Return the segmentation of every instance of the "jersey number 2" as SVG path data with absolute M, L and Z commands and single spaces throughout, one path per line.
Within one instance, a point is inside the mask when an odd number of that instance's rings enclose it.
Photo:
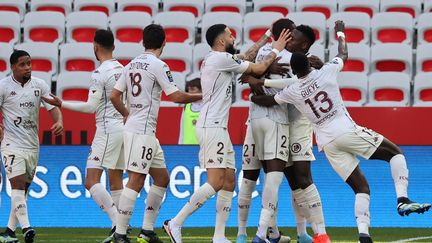
M 332 110 L 333 106 L 333 102 L 331 100 L 328 96 L 328 93 L 324 91 L 319 91 L 314 97 L 315 102 L 321 102 L 321 104 L 327 103 L 327 108 L 323 108 L 323 106 L 321 106 L 317 109 L 323 113 L 327 113 Z M 321 118 L 321 116 L 318 112 L 311 99 L 307 99 L 306 98 L 305 103 L 309 105 L 314 114 L 317 118 Z

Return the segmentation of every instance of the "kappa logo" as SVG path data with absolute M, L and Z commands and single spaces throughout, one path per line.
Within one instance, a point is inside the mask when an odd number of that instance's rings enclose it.
M 214 160 L 213 159 L 209 159 L 208 162 L 208 163 L 212 164 L 210 163 L 214 163 Z
M 15 96 L 17 93 L 15 91 L 11 91 L 10 94 L 10 96 Z
M 134 167 L 138 167 L 138 166 L 137 162 L 132 162 L 131 166 L 132 165 Z
M 100 161 L 100 158 L 97 156 L 96 156 L 92 159 L 95 161 Z
M 298 143 L 293 143 L 291 146 L 291 152 L 296 153 L 300 152 L 302 148 L 300 144 Z
M 151 206 L 149 206 L 145 209 L 148 211 L 154 211 L 154 208 Z

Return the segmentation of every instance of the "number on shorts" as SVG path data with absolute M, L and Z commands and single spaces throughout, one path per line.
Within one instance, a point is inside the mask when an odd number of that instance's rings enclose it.
M 8 155 L 8 156 L 10 159 L 10 165 L 14 165 L 13 164 L 15 158 L 15 155 Z M 4 164 L 8 164 L 7 163 L 8 160 L 6 156 L 3 156 Z
M 286 144 L 287 140 L 287 137 L 284 135 L 281 136 L 282 142 L 281 147 L 283 148 L 287 148 Z
M 248 154 L 247 154 L 249 147 L 246 143 L 244 146 L 244 152 L 243 156 L 246 157 L 248 157 Z M 251 144 L 252 152 L 252 156 L 255 157 L 255 144 Z
M 224 154 L 222 150 L 224 149 L 224 144 L 221 142 L 220 142 L 216 145 L 219 147 L 219 151 L 218 149 L 217 154 L 223 155 Z
M 321 103 L 322 104 L 327 103 L 328 105 L 328 107 L 327 108 L 323 108 L 322 106 L 319 107 L 319 111 L 320 111 L 323 113 L 327 113 L 332 110 L 333 106 L 333 104 L 332 100 L 328 97 L 328 93 L 324 91 L 321 91 L 317 93 L 314 98 L 315 101 L 318 102 L 318 99 Z M 317 118 L 321 118 L 321 116 L 318 112 L 313 103 L 310 99 L 306 99 L 305 102 L 305 103 L 309 105 L 314 114 Z M 321 99 L 319 98 L 322 97 Z
M 147 148 L 144 146 L 143 145 L 142 159 L 151 160 L 152 158 L 152 148 L 145 149 Z
M 130 73 L 131 85 L 131 92 L 134 97 L 138 96 L 141 93 L 142 89 L 140 83 L 142 81 L 142 77 L 140 73 L 134 73 L 136 74 Z

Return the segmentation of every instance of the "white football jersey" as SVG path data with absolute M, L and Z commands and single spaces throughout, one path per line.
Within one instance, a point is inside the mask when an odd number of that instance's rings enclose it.
M 4 129 L 4 138 L 1 144 L 2 149 L 5 148 L 9 148 L 31 150 L 39 150 L 39 144 L 38 129 L 39 125 L 39 112 L 41 101 L 48 111 L 55 108 L 41 100 L 41 96 L 50 98 L 50 89 L 46 82 L 33 76 L 28 82 L 23 85 L 14 79 L 12 75 L 0 80 L 0 107 L 3 119 Z
M 285 88 L 274 97 L 277 103 L 281 104 L 286 103 L 292 103 L 299 111 L 305 115 L 312 124 L 315 132 L 318 146 L 320 150 L 325 145 L 341 135 L 354 130 L 356 125 L 350 116 L 343 102 L 336 79 L 338 72 L 342 70 L 343 66 L 343 60 L 337 57 L 330 62 L 326 64 L 319 70 L 314 70 L 305 77 L 300 79 L 299 81 Z
M 201 75 L 201 82 L 203 97 L 203 106 L 197 123 L 197 127 L 220 127 L 227 128 L 228 123 L 229 111 L 232 101 L 233 83 L 235 80 L 235 75 L 240 74 L 246 71 L 249 65 L 249 62 L 238 59 L 237 57 L 226 52 L 211 51 L 205 58 L 202 64 Z
M 96 113 L 96 121 L 97 133 L 102 133 L 107 134 L 121 131 L 123 127 L 123 118 L 121 114 L 115 109 L 110 100 L 111 93 L 114 86 L 122 74 L 123 70 L 123 66 L 117 60 L 112 59 L 103 62 L 92 74 L 92 83 L 90 87 L 90 91 L 94 93 L 94 92 L 99 91 L 102 95 L 102 96 L 97 106 Z
M 266 107 L 257 105 L 251 102 L 250 109 L 250 119 L 258 119 L 262 118 L 267 117 L 273 121 L 282 124 L 289 124 L 288 115 L 288 108 L 286 104 L 277 105 L 270 107 Z M 257 54 L 256 61 L 257 63 L 263 60 L 265 56 L 269 54 L 272 50 L 272 44 L 267 44 L 260 48 Z M 290 63 L 291 53 L 284 49 L 284 50 L 279 53 L 278 57 L 282 58 L 277 62 L 282 63 Z M 273 95 L 280 91 L 280 89 L 263 87 L 265 94 L 269 95 Z M 292 76 L 291 70 L 289 75 L 282 75 L 284 76 L 273 74 L 267 76 L 267 78 L 274 79 L 288 78 Z
M 173 79 L 168 65 L 151 53 L 146 52 L 131 61 L 123 70 L 123 74 L 114 87 L 121 92 L 127 91 L 127 100 L 129 108 L 129 116 L 126 122 L 124 129 L 130 132 L 139 134 L 154 135 L 156 131 L 156 126 L 160 104 L 162 89 L 167 96 L 179 90 L 176 86 Z

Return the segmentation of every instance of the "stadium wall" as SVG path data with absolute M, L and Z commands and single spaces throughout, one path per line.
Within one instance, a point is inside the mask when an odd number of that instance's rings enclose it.
M 109 218 L 97 207 L 84 187 L 85 167 L 89 146 L 42 146 L 39 165 L 35 179 L 30 191 L 29 204 L 30 219 L 32 224 L 37 227 L 110 227 Z M 171 179 L 166 198 L 156 224 L 159 227 L 165 219 L 173 217 L 187 201 L 192 193 L 205 181 L 205 172 L 199 169 L 197 160 L 198 146 L 181 146 L 165 145 L 163 147 Z M 396 211 L 396 202 L 393 184 L 388 164 L 380 161 L 367 161 L 361 160 L 361 167 L 369 181 L 371 189 L 371 207 L 372 227 L 432 227 L 431 214 L 400 217 Z M 322 153 L 318 153 L 315 148 L 317 159 L 313 164 L 313 176 L 322 198 L 327 226 L 346 227 L 355 227 L 354 208 L 354 196 L 351 190 L 334 172 Z M 432 202 L 432 187 L 430 187 L 430 179 L 432 168 L 432 146 L 404 146 L 410 172 L 410 195 L 412 199 L 424 202 Z M 215 216 L 215 198 L 213 198 L 186 221 L 185 227 L 209 227 L 214 226 Z M 285 179 L 280 190 L 279 212 L 278 223 L 282 226 L 295 226 L 294 218 L 291 208 L 290 190 Z M 10 189 L 3 174 L 1 188 L 2 203 L 0 211 L 0 225 L 6 226 L 10 205 Z M 249 226 L 256 226 L 259 218 L 262 186 L 260 182 L 257 189 L 253 194 L 253 203 L 251 207 L 249 222 Z M 141 226 L 146 193 L 142 192 L 137 202 L 131 224 L 135 227 Z M 237 226 L 237 193 L 233 200 L 233 207 L 227 226 Z M 241 146 L 235 146 L 238 182 L 241 178 Z M 145 191 L 149 191 L 149 181 L 146 181 Z M 108 181 L 103 177 L 103 183 Z

